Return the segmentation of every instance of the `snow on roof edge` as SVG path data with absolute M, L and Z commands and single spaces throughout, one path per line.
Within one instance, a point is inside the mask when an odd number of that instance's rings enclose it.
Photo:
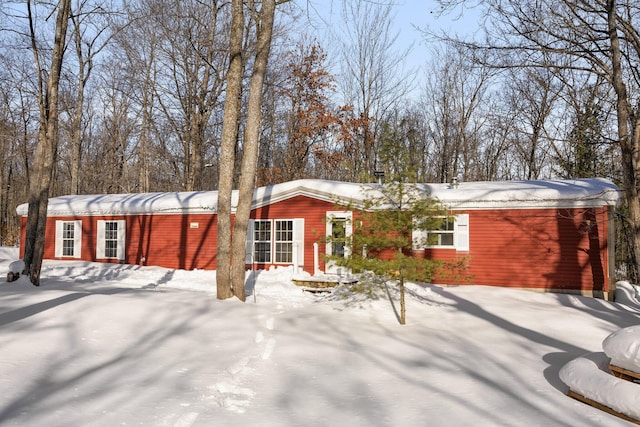
M 604 177 L 574 180 L 498 181 L 464 182 L 455 187 L 449 184 L 414 184 L 451 209 L 467 210 L 478 209 L 515 209 L 553 207 L 558 208 L 608 206 L 616 206 L 620 199 L 620 189 Z M 144 193 L 60 196 L 49 199 L 48 216 L 124 215 L 160 213 L 172 214 L 187 213 L 217 213 L 217 191 L 198 191 L 191 192 Z M 338 204 L 359 203 L 367 198 L 366 189 L 378 189 L 380 184 L 346 182 L 312 179 L 303 179 L 256 188 L 254 192 L 253 209 L 302 195 Z M 17 215 L 26 216 L 28 205 L 24 203 L 16 208 Z M 237 191 L 233 191 L 232 206 L 237 206 Z

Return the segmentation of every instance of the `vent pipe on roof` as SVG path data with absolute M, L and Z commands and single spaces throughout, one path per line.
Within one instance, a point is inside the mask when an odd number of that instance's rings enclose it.
M 455 189 L 457 189 L 459 185 L 459 182 L 457 177 L 453 177 L 450 186 L 450 188 Z
M 376 170 L 375 172 L 374 170 L 374 175 L 376 178 L 378 184 L 381 185 L 384 183 L 384 179 L 385 173 L 384 171 L 380 171 Z

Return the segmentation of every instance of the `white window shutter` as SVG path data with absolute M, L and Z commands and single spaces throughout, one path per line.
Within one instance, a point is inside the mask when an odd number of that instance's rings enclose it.
M 469 242 L 469 214 L 460 214 L 456 215 L 455 222 L 455 235 L 456 243 L 455 241 L 456 250 L 461 251 L 469 251 L 470 247 Z
M 125 256 L 126 234 L 126 220 L 117 220 L 117 259 L 123 261 L 121 260 L 125 260 Z
M 74 258 L 81 258 L 82 240 L 82 221 L 77 219 L 74 223 Z
M 105 259 L 105 220 L 98 220 L 97 222 L 96 255 L 96 259 Z
M 245 264 L 252 264 L 254 259 L 254 228 L 255 220 L 250 218 L 248 225 L 246 244 Z
M 412 250 L 421 250 L 425 249 L 425 245 L 427 234 L 427 232 L 417 227 L 418 221 L 413 217 L 412 234 Z
M 345 236 L 347 240 L 347 243 L 344 250 L 345 256 L 348 257 L 351 255 L 351 251 L 352 245 L 351 238 L 353 231 L 353 215 L 351 211 L 346 212 Z
M 64 221 L 55 221 L 55 257 L 58 258 L 63 256 L 63 227 Z
M 303 266 L 304 264 L 304 219 L 300 218 L 301 219 L 293 219 L 293 246 L 296 251 L 298 266 Z

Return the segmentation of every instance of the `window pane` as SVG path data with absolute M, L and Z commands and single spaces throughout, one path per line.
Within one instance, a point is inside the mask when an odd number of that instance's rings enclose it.
M 426 245 L 429 246 L 447 246 L 451 247 L 454 246 L 455 216 L 450 216 L 448 217 L 440 217 L 438 223 L 434 224 L 433 229 L 426 231 L 427 238 Z
M 73 223 L 65 222 L 67 223 L 63 223 L 63 238 L 66 239 L 73 239 L 74 237 L 74 232 L 75 228 Z
M 271 241 L 271 221 L 254 221 L 254 241 Z
M 62 255 L 65 256 L 74 256 L 74 241 L 72 240 L 63 240 L 63 248 Z
M 75 223 L 71 222 L 64 222 L 62 232 L 62 256 L 74 256 L 75 238 Z
M 267 263 L 271 262 L 271 253 L 270 246 L 271 248 L 270 242 L 254 242 L 254 263 Z
M 116 258 L 117 256 L 117 242 L 112 240 L 107 240 L 105 243 L 105 257 L 108 258 Z
M 118 230 L 118 223 L 114 221 L 109 222 L 105 222 L 105 258 L 117 258 Z
M 276 258 L 275 263 L 292 263 L 292 243 L 276 243 Z
M 292 263 L 293 238 L 293 220 L 275 220 L 275 263 Z
M 454 217 L 448 217 L 446 220 L 446 230 L 449 231 L 453 231 L 454 229 L 454 221 L 455 223 Z
M 446 218 L 441 218 L 441 219 L 439 226 L 435 229 L 439 230 L 446 231 L 453 231 L 454 229 L 454 218 L 452 217 L 448 217 Z
M 293 221 L 289 220 L 284 221 L 275 221 L 276 230 L 275 241 L 286 241 L 288 242 L 293 241 Z
M 342 219 L 334 219 L 331 224 L 331 235 L 332 239 L 331 244 L 331 254 L 335 256 L 341 257 L 345 257 L 346 239 L 346 220 Z
M 428 246 L 453 246 L 454 236 L 452 232 L 431 232 L 428 234 L 428 238 L 427 242 Z
M 447 233 L 449 234 L 441 234 L 440 236 L 441 240 L 440 241 L 440 245 L 447 246 L 453 246 L 454 242 L 453 243 L 454 237 L 452 233 Z
M 105 225 L 105 238 L 108 240 L 116 240 L 117 238 L 117 222 L 106 222 Z

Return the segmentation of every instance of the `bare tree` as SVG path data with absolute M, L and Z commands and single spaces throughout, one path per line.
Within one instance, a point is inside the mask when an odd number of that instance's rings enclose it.
M 504 85 L 506 92 L 506 114 L 517 116 L 518 120 L 512 123 L 511 132 L 512 150 L 515 155 L 513 169 L 518 168 L 517 176 L 528 180 L 541 178 L 545 170 L 549 173 L 549 155 L 553 145 L 553 137 L 548 129 L 553 118 L 553 113 L 559 99 L 561 90 L 552 72 L 547 69 L 526 69 L 524 70 L 509 70 Z
M 86 107 L 85 102 L 85 92 L 88 81 L 91 76 L 96 58 L 101 52 L 111 38 L 110 24 L 105 18 L 105 4 L 90 4 L 85 0 L 78 2 L 70 17 L 72 24 L 72 38 L 77 67 L 76 78 L 76 97 L 69 125 L 70 133 L 70 149 L 71 153 L 70 170 L 71 179 L 70 188 L 71 194 L 78 194 L 80 177 L 83 133 L 83 113 Z
M 377 139 L 380 131 L 379 125 L 384 120 L 386 115 L 399 101 L 405 97 L 412 86 L 411 72 L 406 73 L 402 66 L 411 48 L 399 51 L 396 42 L 399 34 L 392 32 L 393 2 L 343 1 L 343 34 L 339 34 L 341 41 L 341 75 L 337 82 L 343 95 L 342 104 L 354 106 L 356 116 L 362 117 L 367 125 L 362 129 L 359 146 L 356 151 L 359 155 L 358 161 L 354 164 L 351 179 L 368 179 L 377 167 L 376 160 Z
M 224 299 L 231 298 L 234 294 L 232 278 L 231 238 L 232 222 L 232 205 L 233 175 L 235 159 L 235 149 L 237 141 L 240 118 L 240 112 L 243 74 L 244 70 L 243 47 L 244 17 L 243 0 L 232 0 L 232 16 L 229 41 L 229 48 L 230 58 L 226 81 L 227 82 L 221 145 L 219 176 L 218 204 L 216 276 L 217 292 L 217 299 Z M 242 293 L 244 295 L 244 279 Z
M 484 101 L 488 87 L 492 81 L 493 73 L 488 67 L 476 67 L 462 50 L 449 48 L 435 51 L 431 66 L 425 74 L 425 84 L 421 104 L 428 117 L 434 153 L 432 160 L 435 166 L 435 179 L 439 182 L 449 182 L 454 176 L 468 181 L 473 175 L 472 164 L 478 157 L 481 141 L 480 134 L 483 120 L 481 107 Z
M 611 134 L 610 127 L 615 127 L 613 117 L 610 110 L 614 108 L 608 100 L 611 94 L 610 86 L 601 78 L 581 73 L 575 75 L 568 71 L 566 79 L 571 81 L 566 89 L 563 97 L 564 111 L 563 120 L 559 124 L 564 137 L 553 145 L 555 165 L 558 174 L 565 178 L 582 178 L 596 176 L 613 178 L 621 176 L 620 169 L 615 159 L 619 157 L 619 146 L 606 136 Z
M 132 83 L 128 80 L 118 67 L 103 73 L 103 77 L 107 77 L 100 89 L 100 99 L 102 107 L 102 116 L 100 122 L 100 133 L 94 136 L 95 142 L 91 156 L 96 168 L 105 169 L 101 174 L 102 178 L 95 183 L 99 186 L 99 192 L 109 193 L 132 192 L 136 187 L 137 175 L 131 171 L 135 133 L 137 127 L 136 114 L 133 108 L 132 94 L 134 90 Z
M 166 146 L 167 139 L 173 136 L 173 130 L 168 127 L 164 128 L 166 122 L 159 113 L 158 98 L 160 92 L 156 87 L 159 83 L 158 71 L 161 67 L 158 57 L 158 51 L 163 42 L 163 30 L 161 25 L 156 25 L 157 16 L 161 15 L 162 4 L 148 1 L 140 1 L 126 6 L 124 17 L 116 22 L 115 40 L 111 47 L 109 54 L 120 71 L 111 75 L 131 82 L 131 90 L 128 94 L 131 99 L 131 110 L 135 115 L 138 132 L 133 137 L 135 142 L 132 148 L 135 155 L 137 187 L 142 192 L 180 189 L 180 179 L 176 179 L 176 167 L 171 167 L 170 163 L 174 156 Z M 172 186 L 166 181 L 173 182 Z
M 181 189 L 189 191 L 203 189 L 204 157 L 214 143 L 209 130 L 211 117 L 221 104 L 227 56 L 226 49 L 225 19 L 219 19 L 223 14 L 220 9 L 227 3 L 222 1 L 176 0 L 151 1 L 142 0 L 128 9 L 133 22 L 119 39 L 122 47 L 120 54 L 126 61 L 126 71 L 137 84 L 133 94 L 141 123 L 138 151 L 143 183 L 148 179 L 149 167 L 146 163 L 150 155 L 151 128 L 162 120 L 162 127 L 170 132 L 170 138 L 165 134 L 168 161 Z M 162 113 L 162 119 L 154 116 L 154 108 Z
M 19 219 L 15 214 L 15 207 L 26 199 L 28 194 L 29 158 L 33 148 L 34 137 L 37 133 L 37 127 L 36 100 L 33 98 L 27 71 L 31 69 L 31 61 L 13 52 L 8 52 L 0 57 L 0 110 L 0 245 L 16 245 L 19 240 Z
M 27 7 L 29 22 L 31 44 L 38 80 L 38 99 L 40 114 L 40 121 L 37 144 L 34 159 L 33 173 L 31 178 L 28 205 L 28 215 L 26 232 L 24 261 L 25 265 L 24 274 L 28 274 L 33 285 L 39 286 L 44 247 L 49 190 L 55 158 L 55 153 L 58 141 L 58 89 L 62 67 L 68 24 L 71 8 L 71 0 L 60 0 L 56 6 L 57 12 L 54 39 L 49 69 L 44 68 L 40 42 L 37 38 L 35 18 L 33 14 L 33 3 L 28 0 Z
M 263 88 L 271 46 L 276 6 L 290 0 L 265 0 L 260 3 L 251 1 L 248 3 L 249 21 L 255 23 L 256 35 L 256 47 L 249 87 L 246 124 L 243 142 L 242 162 L 235 219 L 231 234 L 231 199 L 233 176 L 229 171 L 225 171 L 224 163 L 220 170 L 220 187 L 218 201 L 218 235 L 217 280 L 218 298 L 223 299 L 235 296 L 241 300 L 245 301 L 245 272 L 246 242 L 255 184 L 261 124 L 261 108 Z M 236 141 L 239 122 L 239 105 L 236 103 L 241 92 L 241 78 L 243 66 L 242 34 L 244 29 L 244 14 L 242 1 L 232 0 L 232 21 L 230 41 L 231 60 L 227 81 L 227 96 L 225 106 L 225 119 L 223 134 L 221 161 L 229 165 L 234 164 L 233 148 Z
M 621 179 L 628 213 L 625 218 L 630 231 L 629 236 L 634 262 L 632 276 L 637 277 L 640 269 L 640 195 L 639 191 L 640 157 L 640 107 L 635 99 L 640 91 L 640 38 L 637 19 L 640 14 L 640 4 L 634 0 L 526 0 L 515 2 L 505 2 L 498 0 L 490 0 L 479 3 L 471 0 L 438 0 L 443 12 L 449 12 L 462 5 L 481 6 L 484 12 L 485 32 L 486 37 L 484 41 L 452 40 L 444 34 L 443 39 L 466 46 L 477 52 L 482 51 L 490 53 L 490 64 L 497 67 L 547 68 L 597 74 L 609 84 L 615 95 L 614 103 L 617 123 L 616 135 L 612 135 L 618 142 L 621 152 L 622 175 Z

